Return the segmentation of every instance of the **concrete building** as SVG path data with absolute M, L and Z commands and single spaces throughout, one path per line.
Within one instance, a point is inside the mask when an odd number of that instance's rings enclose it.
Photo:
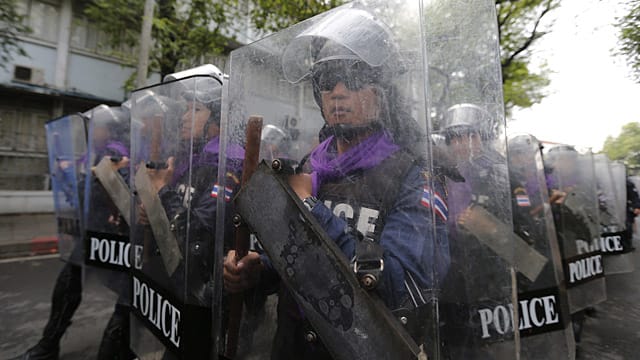
M 25 20 L 32 30 L 31 34 L 20 37 L 21 47 L 27 52 L 28 56 L 14 56 L 12 61 L 0 69 L 0 214 L 19 213 L 48 212 L 52 210 L 52 198 L 49 188 L 48 170 L 44 124 L 49 120 L 65 114 L 85 111 L 99 104 L 117 105 L 125 100 L 127 94 L 122 86 L 136 69 L 124 63 L 124 56 L 134 54 L 136 49 L 128 48 L 113 49 L 102 46 L 105 35 L 92 26 L 83 15 L 83 1 L 61 0 L 18 0 L 19 10 L 27 16 Z M 159 81 L 158 74 L 151 76 L 150 81 Z
M 49 120 L 64 115 L 85 111 L 99 104 L 120 105 L 128 96 L 123 86 L 135 70 L 125 58 L 136 58 L 137 49 L 124 47 L 116 49 L 105 47 L 106 34 L 102 33 L 86 19 L 83 13 L 86 0 L 17 0 L 19 8 L 33 32 L 20 37 L 20 44 L 29 56 L 14 55 L 12 60 L 0 69 L 0 243 L 16 243 L 46 235 L 56 235 L 53 213 L 53 201 L 50 184 L 44 124 Z M 253 30 L 248 17 L 236 20 L 237 25 L 226 31 L 230 41 L 228 51 L 256 40 L 262 35 Z M 227 65 L 228 56 L 215 56 L 192 60 L 192 64 L 182 64 L 183 69 L 211 62 L 224 70 Z M 290 118 L 299 117 L 298 111 L 291 109 L 291 114 L 280 116 L 269 121 L 279 125 L 293 123 Z M 263 75 L 255 77 L 254 86 L 273 86 Z M 153 84 L 161 81 L 159 74 L 150 74 L 147 84 Z M 249 2 L 239 1 L 241 13 L 249 13 Z

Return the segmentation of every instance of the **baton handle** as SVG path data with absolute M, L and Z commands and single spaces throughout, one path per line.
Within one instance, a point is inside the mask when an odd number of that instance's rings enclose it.
M 248 121 L 248 124 L 246 130 L 246 145 L 243 166 L 243 171 L 241 179 L 241 186 L 244 186 L 254 173 L 258 165 L 259 160 L 259 156 L 263 118 L 259 116 L 251 116 Z M 246 231 L 236 231 L 235 241 L 236 255 L 238 260 L 247 255 L 249 249 L 250 243 L 249 233 L 245 227 L 241 227 L 237 230 L 243 229 Z
M 246 131 L 246 142 L 242 176 L 241 179 L 241 187 L 243 187 L 255 171 L 258 165 L 263 118 L 260 116 L 251 116 L 248 121 Z M 230 359 L 234 358 L 236 354 L 244 299 L 243 292 L 231 295 L 229 320 L 227 332 L 227 339 L 225 352 L 225 356 Z M 246 226 L 242 225 L 235 229 L 235 241 L 236 259 L 239 260 L 246 256 L 249 250 L 250 244 L 250 233 Z

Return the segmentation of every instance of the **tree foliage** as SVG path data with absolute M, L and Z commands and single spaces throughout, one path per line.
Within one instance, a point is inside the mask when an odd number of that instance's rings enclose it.
M 28 56 L 24 49 L 20 45 L 18 36 L 22 34 L 28 34 L 31 30 L 24 22 L 25 16 L 19 13 L 17 9 L 17 4 L 16 0 L 0 0 L 0 68 L 6 68 L 6 64 L 13 59 L 14 55 Z
M 620 135 L 616 138 L 608 136 L 604 143 L 602 152 L 606 154 L 611 160 L 622 160 L 626 162 L 628 166 L 636 168 L 640 166 L 640 123 L 636 122 L 632 122 L 623 126 Z
M 252 0 L 251 18 L 257 29 L 273 32 L 283 29 L 289 26 L 336 7 L 346 2 L 342 0 L 312 1 L 306 0 Z
M 225 53 L 238 44 L 233 36 L 239 25 L 248 22 L 253 30 L 262 34 L 279 30 L 342 4 L 342 0 L 201 0 L 157 0 L 153 22 L 152 36 L 154 40 L 150 57 L 150 67 L 163 76 L 178 69 L 192 66 Z M 495 0 L 497 10 L 502 59 L 503 80 L 505 108 L 508 112 L 514 107 L 528 107 L 540 101 L 544 96 L 543 89 L 549 82 L 545 72 L 535 73 L 530 70 L 530 49 L 546 32 L 541 30 L 540 21 L 552 10 L 557 7 L 560 0 Z M 108 35 L 110 45 L 114 48 L 123 43 L 133 47 L 138 44 L 144 4 L 144 0 L 92 0 L 86 8 L 85 13 L 91 21 Z
M 222 35 L 228 30 L 230 25 L 230 6 L 237 1 L 221 0 L 216 1 L 198 0 L 193 0 L 187 3 L 175 0 L 158 0 L 155 7 L 152 29 L 153 42 L 150 57 L 150 67 L 160 72 L 161 76 L 174 72 L 181 65 L 189 65 L 193 61 L 207 55 L 214 55 L 223 53 L 233 39 Z M 124 43 L 130 46 L 138 46 L 144 6 L 144 0 L 95 0 L 85 9 L 85 13 L 90 20 L 108 35 L 109 45 L 116 47 L 120 44 Z
M 619 41 L 616 53 L 625 57 L 628 64 L 631 68 L 631 72 L 633 77 L 636 82 L 640 82 L 640 0 L 629 0 L 627 4 L 628 8 L 628 13 L 624 16 L 618 19 L 617 26 L 620 31 L 619 34 Z
M 174 0 L 157 0 L 153 19 L 152 32 L 153 43 L 150 55 L 150 67 L 159 72 L 163 76 L 179 69 L 195 65 L 206 59 L 214 58 L 231 50 L 237 41 L 234 36 L 236 28 L 246 20 L 250 20 L 252 29 L 258 31 L 274 31 L 305 19 L 337 5 L 339 1 L 305 0 L 192 0 L 188 1 Z M 108 35 L 109 43 L 112 47 L 125 43 L 130 46 L 138 46 L 144 4 L 144 0 L 93 0 L 85 9 L 86 16 L 100 29 Z
M 535 73 L 530 70 L 531 48 L 542 37 L 547 33 L 549 29 L 542 29 L 541 22 L 549 13 L 560 5 L 560 0 L 495 0 L 498 15 L 499 37 L 501 49 L 501 62 L 503 74 L 503 81 L 505 108 L 508 114 L 515 107 L 527 108 L 541 101 L 544 96 L 544 89 L 550 82 L 544 69 L 539 73 Z

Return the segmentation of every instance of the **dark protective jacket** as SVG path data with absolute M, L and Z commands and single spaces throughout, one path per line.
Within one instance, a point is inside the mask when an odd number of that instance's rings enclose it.
M 90 176 L 88 185 L 89 199 L 88 208 L 85 209 L 86 223 L 86 230 L 91 231 L 112 234 L 121 237 L 129 238 L 129 227 L 127 223 L 128 219 L 125 221 L 113 201 L 96 176 Z M 100 274 L 102 280 L 107 287 L 111 289 L 118 294 L 118 303 L 126 305 L 130 304 L 130 296 L 129 275 L 126 271 L 120 272 L 106 271 Z M 111 156 L 120 157 L 129 156 L 128 149 L 119 143 L 122 146 L 111 146 L 107 145 L 103 151 L 97 152 L 94 161 L 94 166 L 98 164 L 104 156 Z M 130 175 L 130 170 L 127 166 L 116 171 L 125 183 L 129 185 Z
M 461 214 L 471 206 L 479 206 L 508 226 L 512 222 L 510 207 L 509 181 L 506 161 L 502 155 L 496 152 L 487 150 L 486 152 L 458 165 L 458 169 L 464 180 L 463 182 L 448 181 L 447 186 L 449 197 L 450 216 L 448 220 L 451 257 L 451 267 L 443 284 L 440 304 L 441 324 L 445 353 L 454 358 L 481 358 L 488 355 L 483 353 L 483 344 L 476 343 L 482 338 L 480 323 L 477 313 L 474 309 L 479 306 L 502 304 L 509 304 L 512 286 L 509 262 L 484 244 L 473 234 L 467 230 L 458 222 Z M 494 338 L 503 336 L 499 334 L 491 334 Z
M 405 151 L 400 150 L 390 155 L 376 167 L 365 170 L 351 172 L 344 177 L 323 184 L 318 191 L 319 202 L 311 211 L 330 238 L 334 240 L 349 261 L 356 257 L 356 244 L 362 237 L 370 237 L 377 241 L 383 249 L 384 270 L 380 282 L 375 291 L 391 311 L 404 306 L 411 308 L 422 305 L 428 300 L 422 298 L 425 289 L 430 289 L 445 276 L 449 266 L 449 248 L 446 231 L 447 206 L 444 188 L 437 178 L 425 172 Z M 329 355 L 320 342 L 310 343 L 304 339 L 305 331 L 311 329 L 302 312 L 286 289 L 281 289 L 278 307 L 278 330 L 274 340 L 272 359 L 286 358 L 329 359 Z M 274 272 L 267 257 L 262 256 L 268 272 Z M 436 194 L 441 201 L 437 203 L 427 200 Z M 431 205 L 438 207 L 432 213 Z
M 627 228 L 631 227 L 635 218 L 634 209 L 640 208 L 640 196 L 637 189 L 633 183 L 628 178 L 626 181 L 627 197 L 626 201 L 627 205 L 627 215 L 626 219 L 627 223 Z
M 549 219 L 545 218 L 544 214 L 541 191 L 542 187 L 546 187 L 545 183 L 539 185 L 536 176 L 524 179 L 516 173 L 510 172 L 513 221 L 514 232 L 536 250 L 542 254 L 550 254 L 550 247 L 548 233 L 548 227 L 553 226 L 552 231 L 556 231 L 553 222 Z M 534 283 L 521 274 L 517 273 L 518 291 L 521 294 L 528 290 L 538 289 L 545 287 L 557 286 L 553 272 L 553 261 L 549 260 Z M 533 213 L 534 209 L 538 211 Z
M 213 253 L 216 227 L 217 198 L 223 195 L 226 205 L 231 208 L 231 198 L 239 185 L 239 175 L 243 154 L 242 149 L 234 149 L 233 155 L 227 159 L 229 172 L 225 173 L 225 183 L 220 185 L 217 178 L 218 170 L 218 151 L 208 151 L 209 147 L 205 146 L 203 151 L 192 157 L 191 174 L 187 170 L 189 157 L 179 158 L 175 164 L 174 178 L 171 184 L 161 188 L 158 194 L 178 243 L 183 259 L 169 281 L 175 294 L 179 295 L 182 301 L 203 306 L 209 306 L 210 291 L 208 283 L 211 279 L 214 257 Z M 151 252 L 158 255 L 154 266 L 164 270 L 159 250 L 155 249 Z M 163 285 L 167 279 L 158 279 Z M 225 249 L 229 249 L 229 244 L 225 244 Z M 186 294 L 187 298 L 182 298 L 182 294 Z M 229 219 L 228 228 L 232 226 Z M 218 138 L 210 141 L 218 141 Z

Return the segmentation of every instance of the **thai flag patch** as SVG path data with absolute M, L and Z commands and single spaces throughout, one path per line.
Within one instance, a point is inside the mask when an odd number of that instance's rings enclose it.
M 233 189 L 229 187 L 224 187 L 224 200 L 228 202 L 230 201 L 233 194 Z M 211 197 L 216 198 L 219 196 L 221 188 L 219 184 L 215 184 L 211 192 Z
M 517 205 L 523 207 L 527 207 L 531 206 L 530 200 L 527 194 L 517 194 L 516 197 Z
M 424 187 L 423 196 L 422 194 L 421 204 L 426 207 L 431 209 L 433 203 L 434 210 L 437 216 L 446 222 L 448 218 L 448 208 L 446 203 L 440 194 L 436 192 L 431 190 L 430 187 Z

